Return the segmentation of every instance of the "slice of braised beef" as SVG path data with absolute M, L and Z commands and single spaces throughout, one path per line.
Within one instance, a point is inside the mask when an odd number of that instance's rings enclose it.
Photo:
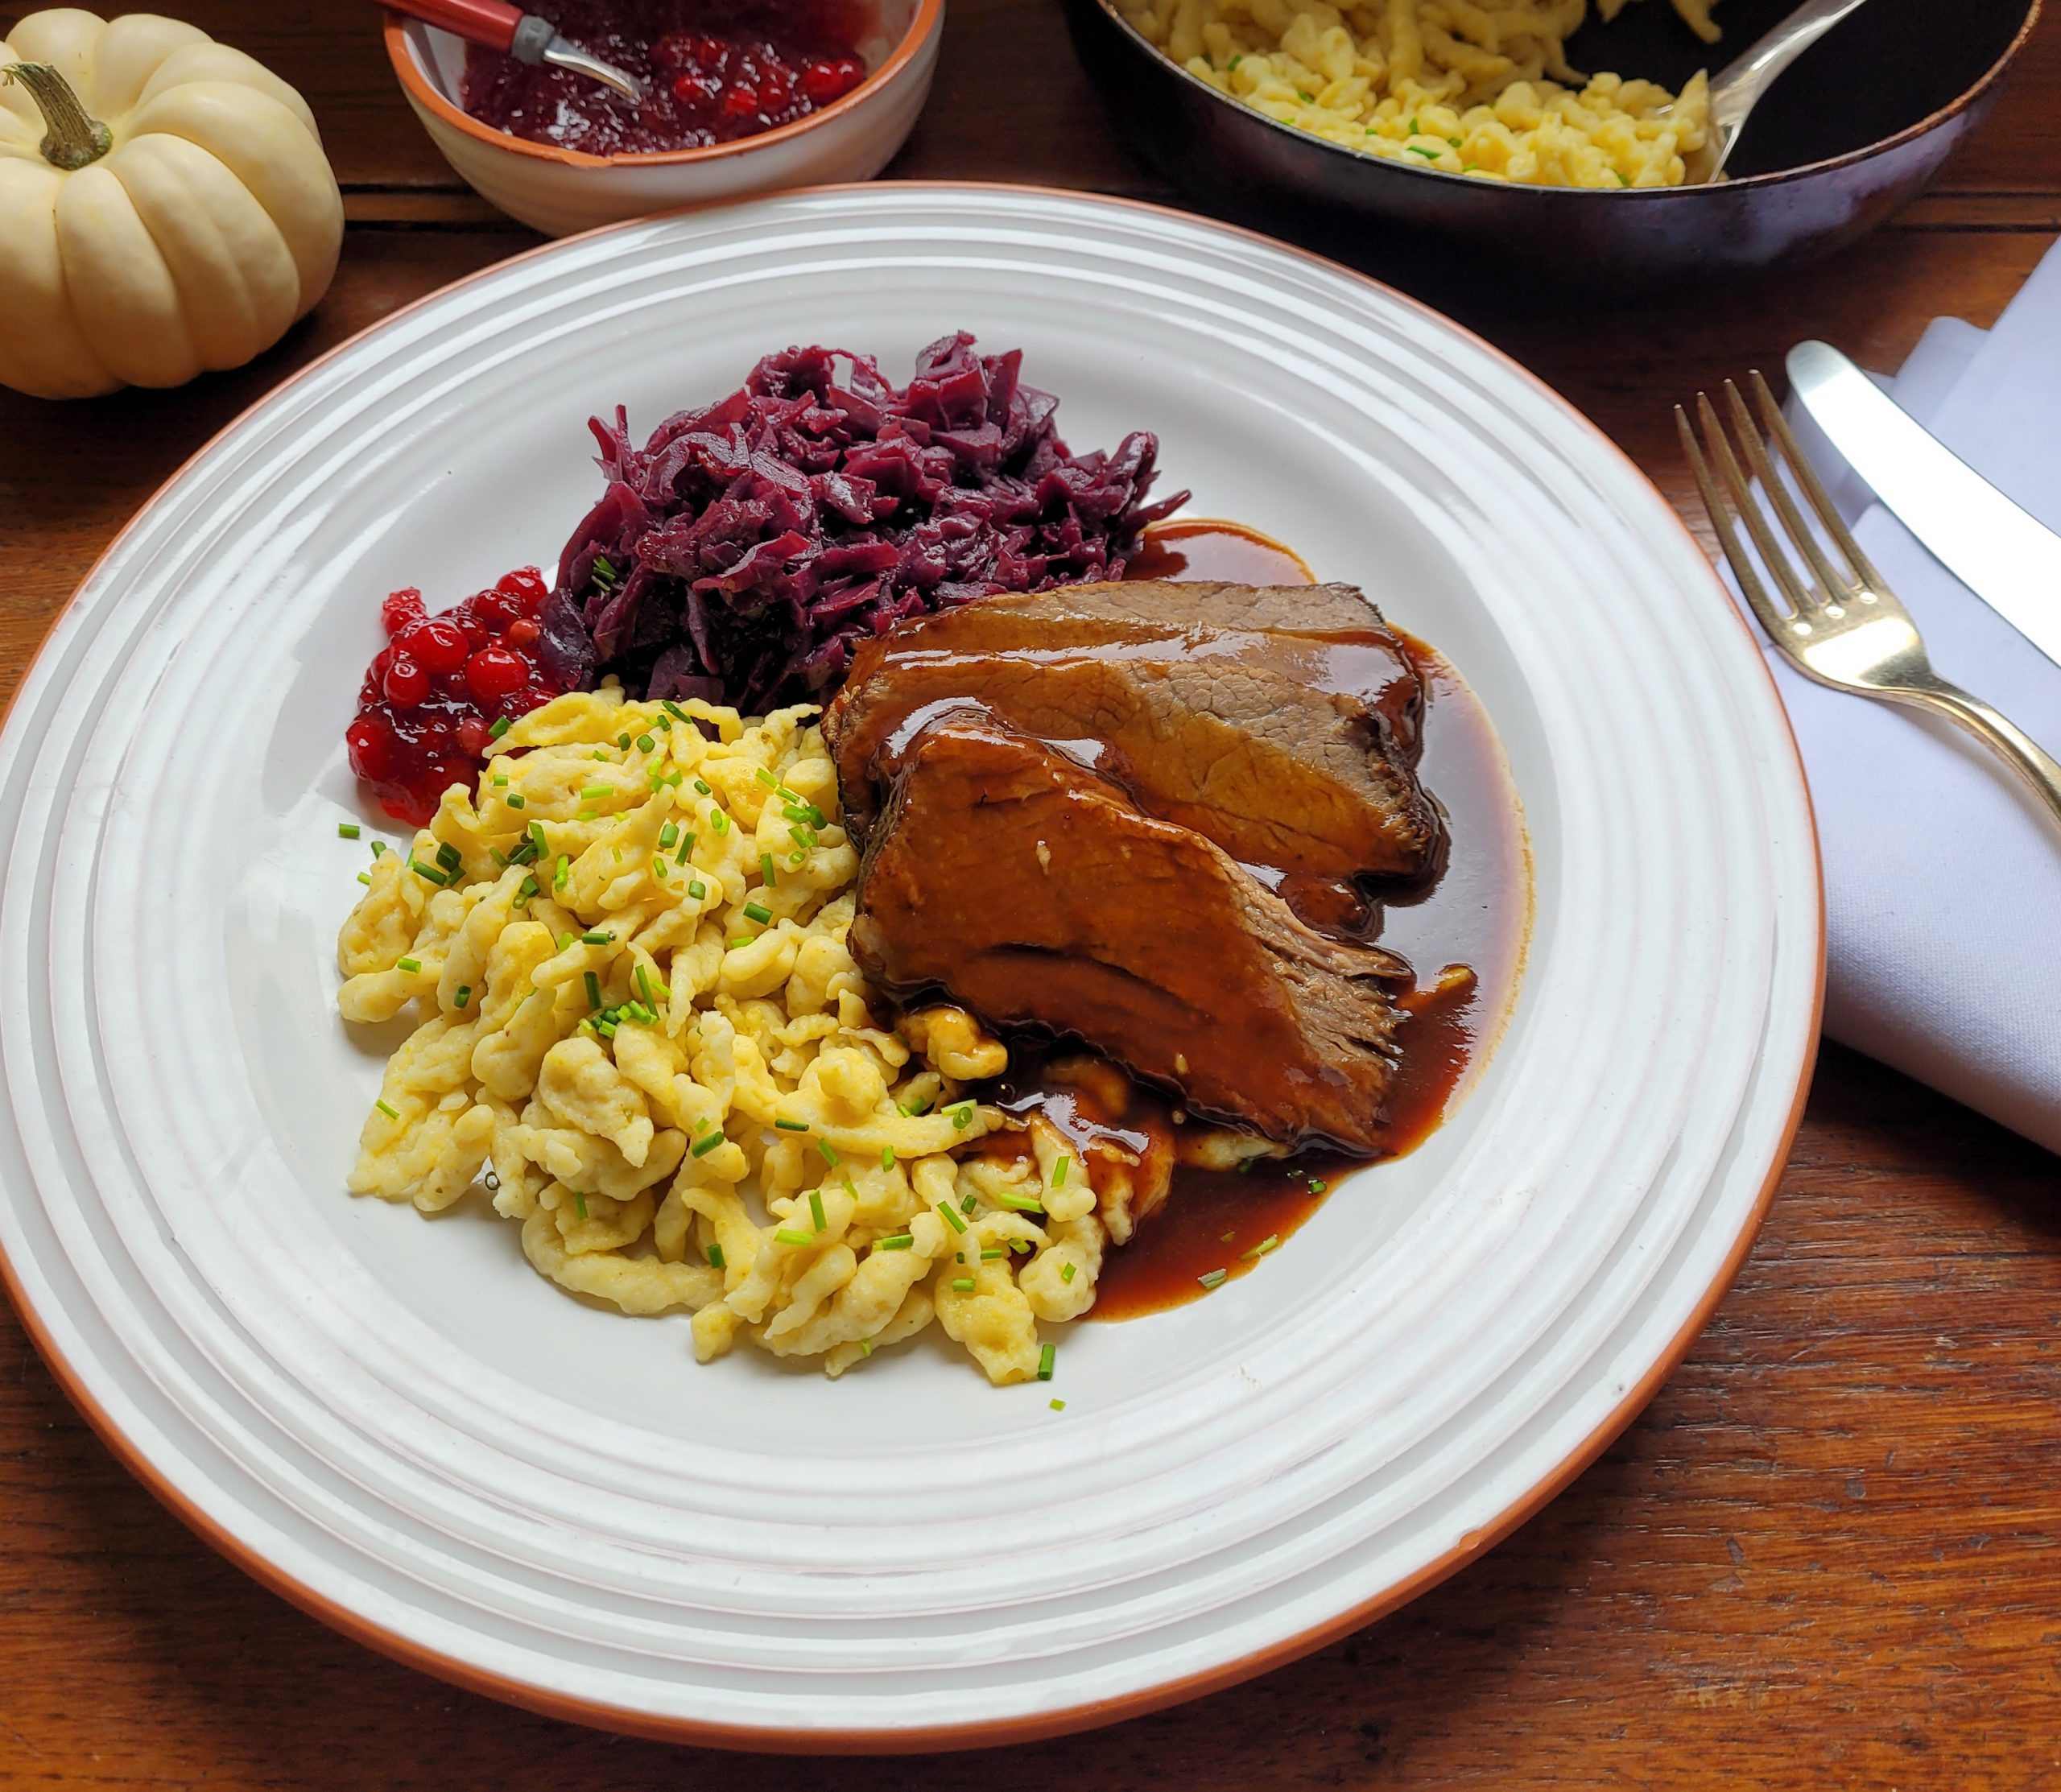
M 1328 1142 L 1355 1152 L 1379 1150 L 1382 1102 L 1395 1064 L 1400 1016 L 1384 986 L 1410 974 L 1394 954 L 1320 935 L 1215 844 L 1192 830 L 1146 814 L 1120 788 L 1059 749 L 970 709 L 938 715 L 907 741 L 861 868 L 850 947 L 867 975 L 904 998 L 940 988 L 998 1029 L 1031 1028 L 1080 1039 L 1146 1079 L 1176 1090 L 1191 1109 L 1245 1125 L 1290 1146 Z
M 1435 866 L 1444 844 L 1440 815 L 1414 775 L 1424 696 L 1421 677 L 1374 608 L 1349 586 L 1270 588 L 1145 581 L 1072 587 L 985 601 L 902 624 L 864 648 L 824 725 L 838 762 L 849 824 L 863 838 L 911 738 L 939 706 L 973 699 L 1006 724 L 1050 741 L 1121 784 L 1149 813 L 1198 831 L 1295 898 L 1298 886 L 1342 885 L 1359 876 L 1417 877 Z M 1318 921 L 1337 904 L 1296 902 Z

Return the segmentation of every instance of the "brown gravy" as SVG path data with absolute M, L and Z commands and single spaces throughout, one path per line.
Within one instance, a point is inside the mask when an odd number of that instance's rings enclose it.
M 1402 955 L 1416 971 L 1417 985 L 1400 1003 L 1412 1017 L 1388 1106 L 1386 1157 L 1406 1154 L 1435 1129 L 1503 1022 L 1521 967 L 1530 909 L 1529 859 L 1500 745 L 1481 704 L 1435 649 L 1406 637 L 1404 644 L 1427 684 L 1428 699 L 1419 775 L 1447 811 L 1451 844 L 1442 874 L 1427 886 L 1390 894 L 1374 918 L 1369 936 Z M 1221 1270 L 1235 1280 L 1274 1251 L 1246 1256 L 1270 1237 L 1283 1244 L 1355 1162 L 1332 1154 L 1305 1153 L 1287 1161 L 1262 1159 L 1237 1172 L 1176 1165 L 1167 1207 L 1141 1225 L 1130 1243 L 1106 1254 L 1090 1318 L 1130 1319 L 1183 1304 L 1210 1291 L 1200 1278 Z M 1216 519 L 1188 519 L 1154 526 L 1129 576 L 1224 580 L 1258 584 L 1315 583 L 1313 573 L 1294 551 L 1245 526 Z M 1104 1119 L 1142 1130 L 1169 1124 L 1166 1103 L 1149 1091 L 1138 1093 L 1134 1114 Z M 1472 974 L 1440 978 L 1446 967 L 1463 967 Z

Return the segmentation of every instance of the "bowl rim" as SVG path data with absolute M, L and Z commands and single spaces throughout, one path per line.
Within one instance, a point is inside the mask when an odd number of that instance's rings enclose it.
M 1100 13 L 1140 51 L 1187 84 L 1216 101 L 1283 135 L 1365 166 L 1377 167 L 1412 178 L 1432 180 L 1477 191 L 1527 192 L 1619 202 L 1678 197 L 1691 192 L 1767 188 L 1862 162 L 1923 137 L 1972 105 L 1997 82 L 2020 54 L 2042 15 L 2047 0 L 2030 0 L 2024 17 L 2011 39 L 1989 67 L 1957 97 L 1894 134 L 1841 155 L 1797 167 L 1716 182 L 1666 187 L 1604 188 L 1470 180 L 1468 175 L 1364 154 L 1261 113 L 1198 77 L 1142 35 L 1110 0 L 1070 0 L 1074 9 Z
M 404 93 L 418 109 L 485 147 L 581 170 L 719 163 L 763 147 L 793 141 L 812 130 L 857 109 L 908 68 L 941 23 L 945 0 L 919 0 L 909 24 L 886 60 L 856 88 L 826 106 L 787 123 L 725 143 L 668 151 L 622 152 L 601 155 L 525 139 L 485 124 L 456 105 L 425 77 L 406 43 L 409 18 L 390 10 L 385 12 L 383 35 L 387 56 Z

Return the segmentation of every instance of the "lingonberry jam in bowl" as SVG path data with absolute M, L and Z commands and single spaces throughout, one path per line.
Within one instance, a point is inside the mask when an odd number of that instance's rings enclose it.
M 543 64 L 526 64 L 482 45 L 469 45 L 461 91 L 465 109 L 474 118 L 520 138 L 599 155 L 709 147 L 750 136 L 809 117 L 857 89 L 869 71 L 857 47 L 867 33 L 869 16 L 857 0 L 550 0 L 560 34 L 572 44 L 641 78 L 647 85 L 645 101 L 636 104 L 582 74 Z
M 432 616 L 419 589 L 407 588 L 390 593 L 381 604 L 381 621 L 389 639 L 367 667 L 346 740 L 350 765 L 390 816 L 421 826 L 428 823 L 444 791 L 452 783 L 473 784 L 490 745 L 514 721 L 561 691 L 538 659 L 539 621 L 549 588 L 537 568 L 511 571 L 491 588 Z
M 387 51 L 410 104 L 448 161 L 482 196 L 526 223 L 556 235 L 671 209 L 792 187 L 870 179 L 903 143 L 925 100 L 935 64 L 944 0 L 536 0 L 564 38 L 645 79 L 648 97 L 634 104 L 587 78 L 470 46 L 438 28 L 389 15 Z

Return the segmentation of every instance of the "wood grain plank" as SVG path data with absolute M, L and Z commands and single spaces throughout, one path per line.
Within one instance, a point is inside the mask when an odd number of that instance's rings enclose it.
M 1852 1054 L 1828 1050 L 1767 1229 L 1715 1323 L 1646 1413 L 1590 1472 L 1516 1538 L 1406 1611 L 1304 1662 L 1182 1710 L 1035 1748 L 936 1761 L 749 1763 L 609 1738 L 514 1711 L 388 1663 L 292 1611 L 192 1538 L 120 1469 L 64 1402 L 7 1312 L 0 1329 L 0 1786 L 630 1788 L 742 1774 L 767 1788 L 1192 1788 L 1761 1786 L 1782 1792 L 2018 1789 L 2061 1784 L 2055 1736 L 2057 1546 L 2061 1528 L 2061 1233 L 2051 1158 Z M 180 10 L 265 58 L 311 96 L 347 184 L 351 229 L 338 283 L 313 318 L 253 367 L 176 392 L 55 407 L 0 393 L 0 693 L 10 689 L 52 614 L 134 507 L 221 423 L 311 357 L 417 296 L 534 242 L 453 183 L 394 92 L 367 14 L 292 0 L 188 0 Z M 1518 291 L 1446 291 L 1445 303 L 1592 415 L 1679 506 L 1689 502 L 1669 411 L 1674 403 L 1817 333 L 1876 365 L 1893 365 L 1936 312 L 1991 321 L 2052 238 L 2061 184 L 2061 6 L 2055 9 L 1990 126 L 1929 196 L 1863 246 L 1795 277 L 1599 312 Z M 1073 64 L 1053 0 L 953 0 L 936 96 L 896 172 L 1047 181 L 1159 197 L 1117 146 Z M 1410 284 L 1436 290 L 1439 267 L 1404 266 Z

